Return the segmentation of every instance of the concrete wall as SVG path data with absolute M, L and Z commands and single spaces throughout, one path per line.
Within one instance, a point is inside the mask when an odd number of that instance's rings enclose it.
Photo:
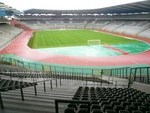
M 150 94 L 150 85 L 149 84 L 145 84 L 136 82 L 133 82 L 132 88 L 138 89 L 139 90 L 143 92 L 145 92 L 149 94 Z

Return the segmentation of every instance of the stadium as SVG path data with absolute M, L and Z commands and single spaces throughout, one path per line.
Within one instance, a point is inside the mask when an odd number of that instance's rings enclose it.
M 30 9 L 22 11 L 16 9 L 0 1 L 0 99 L 1 113 L 150 113 L 150 32 L 150 0 L 141 0 L 141 1 L 93 9 L 65 10 L 37 9 Z

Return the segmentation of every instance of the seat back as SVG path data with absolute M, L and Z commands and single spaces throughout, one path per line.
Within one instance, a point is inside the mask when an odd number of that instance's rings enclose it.
M 64 113 L 75 113 L 75 109 L 71 107 L 67 107 L 69 108 L 66 108 Z

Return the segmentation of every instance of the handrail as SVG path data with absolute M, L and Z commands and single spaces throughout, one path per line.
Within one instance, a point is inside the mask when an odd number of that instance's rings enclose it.
M 59 113 L 59 110 L 58 103 L 84 103 L 88 104 L 88 113 L 90 113 L 90 101 L 87 101 L 83 100 L 85 101 L 81 100 L 65 100 L 59 99 L 55 99 L 55 112 L 58 113 Z
M 150 79 L 150 72 L 149 68 L 150 68 L 149 66 L 142 67 L 144 66 L 138 67 L 140 66 L 134 66 L 128 67 L 130 66 L 122 67 L 113 67 L 108 69 L 108 68 L 105 69 L 104 67 L 94 68 L 75 67 L 63 66 L 56 66 L 48 64 L 31 63 L 29 62 L 21 61 L 17 59 L 9 58 L 7 58 L 3 56 L 1 56 L 1 59 L 0 64 L 2 60 L 12 65 L 14 65 L 18 67 L 23 67 L 20 69 L 24 70 L 22 69 L 30 70 L 31 74 L 35 72 L 39 72 L 43 74 L 45 73 L 54 78 L 58 77 L 60 78 L 65 76 L 69 77 L 69 76 L 73 78 L 73 77 L 77 77 L 78 78 L 82 77 L 82 79 L 86 77 L 99 77 L 100 79 L 100 70 L 105 70 L 104 75 L 114 77 L 124 78 L 129 80 L 132 78 L 133 78 L 132 74 L 133 75 L 135 80 L 138 74 L 142 77 L 139 78 L 142 78 L 143 74 L 142 76 L 143 72 L 141 71 L 137 71 L 135 76 L 134 73 L 136 73 L 131 71 L 136 69 L 138 70 L 147 69 L 146 72 L 145 76 L 148 78 L 147 83 L 150 84 L 149 77 Z M 99 73 L 95 74 L 94 71 L 94 70 L 98 70 L 97 72 Z M 16 64 L 13 63 L 14 60 Z M 46 78 L 44 75 L 43 78 Z M 109 73 L 106 72 L 109 71 Z M 141 80 L 140 82 L 142 82 Z M 17 69 L 16 70 L 17 72 Z

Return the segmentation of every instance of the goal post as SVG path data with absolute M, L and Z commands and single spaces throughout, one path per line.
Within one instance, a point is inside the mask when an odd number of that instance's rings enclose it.
M 88 45 L 100 45 L 101 43 L 101 41 L 99 40 L 88 40 L 87 44 L 88 42 Z

